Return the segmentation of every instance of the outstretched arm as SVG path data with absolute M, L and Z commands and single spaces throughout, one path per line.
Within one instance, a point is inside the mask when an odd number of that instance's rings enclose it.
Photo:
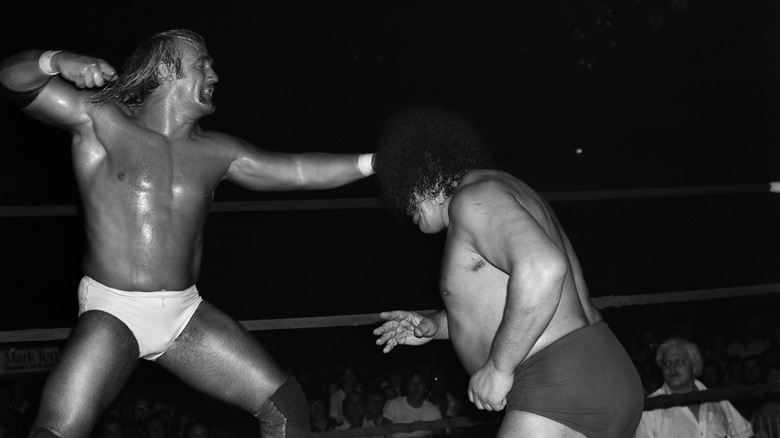
M 373 174 L 373 164 L 377 154 L 341 154 L 319 153 L 299 153 L 291 154 L 268 151 L 260 149 L 239 140 L 240 145 L 239 152 L 224 178 L 247 189 L 261 191 L 310 190 L 336 188 Z
M 94 92 L 79 90 L 86 88 L 101 87 L 108 81 L 116 80 L 116 72 L 110 65 L 101 59 L 63 51 L 53 52 L 45 52 L 38 50 L 29 50 L 5 59 L 0 64 L 0 85 L 6 98 L 32 116 L 47 123 L 62 127 L 72 127 L 84 122 L 86 114 L 86 99 Z
M 380 337 L 376 340 L 376 345 L 384 345 L 383 352 L 387 353 L 398 345 L 421 345 L 436 339 L 448 339 L 448 322 L 446 310 L 440 310 L 432 314 L 426 315 L 411 311 L 398 311 L 382 312 L 379 316 L 387 322 L 373 330 L 373 334 Z

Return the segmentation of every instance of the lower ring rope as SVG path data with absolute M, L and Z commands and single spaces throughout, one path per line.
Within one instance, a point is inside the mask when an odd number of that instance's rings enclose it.
M 396 433 L 403 432 L 407 433 L 422 430 L 432 430 L 451 429 L 476 426 L 485 425 L 486 423 L 463 417 L 455 417 L 457 418 L 435 420 L 431 421 L 420 421 L 408 423 L 397 423 L 386 425 L 361 428 L 356 428 L 344 430 L 334 430 L 323 432 L 314 432 L 310 435 L 314 438 L 341 438 L 362 437 L 385 436 Z
M 682 302 L 767 294 L 780 292 L 780 283 L 760 285 L 710 289 L 639 295 L 609 296 L 593 298 L 594 304 L 600 309 L 625 306 Z M 367 314 L 345 315 L 299 318 L 286 318 L 261 320 L 239 321 L 249 331 L 356 326 L 371 325 L 381 322 L 378 312 Z M 68 328 L 55 328 L 53 329 L 35 329 L 6 331 L 0 332 L 0 343 L 53 341 L 66 339 L 72 330 Z M 424 315 L 435 310 L 420 310 Z

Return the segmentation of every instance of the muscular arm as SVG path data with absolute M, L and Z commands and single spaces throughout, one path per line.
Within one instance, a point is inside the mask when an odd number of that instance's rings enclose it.
M 238 156 L 234 159 L 224 178 L 242 187 L 252 190 L 299 190 L 328 189 L 342 186 L 365 177 L 358 168 L 359 154 L 300 153 L 294 154 L 289 154 L 266 151 L 252 146 L 245 142 L 238 140 L 240 144 Z
M 31 93 L 31 101 L 23 103 L 23 110 L 34 118 L 59 127 L 74 129 L 88 121 L 86 110 L 86 100 L 93 92 L 78 89 L 105 85 L 106 81 L 114 79 L 116 75 L 114 69 L 104 61 L 99 59 L 61 51 L 51 58 L 50 67 L 59 74 L 53 77 L 40 69 L 39 62 L 42 50 L 29 50 L 7 58 L 0 63 L 0 85 L 7 90 L 17 94 Z
M 0 64 L 0 84 L 8 90 L 19 92 L 33 90 L 42 86 L 52 77 L 39 69 L 39 58 L 44 52 L 40 50 L 29 50 L 24 52 L 11 56 L 3 60 Z
M 469 395 L 477 407 L 497 410 L 503 407 L 505 397 L 512 384 L 514 370 L 526 357 L 551 321 L 561 297 L 563 284 L 568 267 L 565 256 L 551 240 L 535 219 L 503 184 L 493 181 L 485 181 L 462 189 L 450 207 L 450 226 L 456 228 L 481 256 L 490 263 L 508 274 L 505 308 L 501 322 L 494 337 L 488 359 L 481 369 L 472 376 Z

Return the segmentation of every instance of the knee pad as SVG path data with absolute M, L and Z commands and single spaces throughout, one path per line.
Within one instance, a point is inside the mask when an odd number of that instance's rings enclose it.
M 309 407 L 302 388 L 294 377 L 290 376 L 287 380 L 269 399 L 255 416 L 260 422 L 262 438 L 310 438 Z

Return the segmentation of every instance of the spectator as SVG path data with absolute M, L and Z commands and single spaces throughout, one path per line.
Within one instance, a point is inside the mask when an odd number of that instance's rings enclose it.
M 311 432 L 323 432 L 331 430 L 337 425 L 333 419 L 328 416 L 328 406 L 324 399 L 320 397 L 318 397 L 311 400 L 310 405 L 310 416 Z
M 763 376 L 760 357 L 755 355 L 751 355 L 744 358 L 743 363 L 743 380 L 745 385 L 754 385 L 762 382 Z
M 702 373 L 699 380 L 709 389 L 716 388 L 722 386 L 725 374 L 721 366 L 715 360 L 703 360 Z
M 780 436 L 780 396 L 777 391 L 770 393 L 768 397 L 764 399 L 764 403 L 754 411 L 751 418 L 751 422 L 758 437 L 761 432 L 770 437 L 775 437 Z M 764 378 L 764 383 L 777 385 L 780 386 L 780 366 L 774 365 L 770 365 L 765 369 Z
M 730 387 L 740 386 L 744 384 L 744 360 L 739 356 L 730 356 L 727 360 L 725 365 L 726 371 L 726 376 L 723 383 L 723 386 Z
M 722 438 L 726 436 L 733 438 L 749 438 L 753 436 L 752 427 L 728 401 L 720 401 L 658 409 L 643 412 L 635 438 L 680 438 L 687 437 Z M 702 373 L 703 361 L 697 346 L 691 342 L 681 338 L 671 338 L 660 345 L 656 355 L 656 364 L 661 368 L 664 378 L 664 386 L 649 396 L 687 393 L 706 389 L 705 385 L 694 378 Z
M 341 374 L 338 388 L 330 395 L 329 406 L 329 415 L 337 424 L 341 424 L 344 418 L 343 407 L 343 402 L 346 396 L 346 394 L 354 390 L 360 390 L 360 379 L 354 367 L 347 366 Z
M 378 386 L 370 386 L 365 390 L 366 405 L 365 414 L 367 421 L 370 421 L 374 425 L 382 425 L 389 424 L 392 422 L 384 417 L 384 408 L 387 402 L 387 398 L 384 389 Z M 380 437 L 373 437 L 376 438 L 386 438 L 386 436 L 382 436 Z
M 438 406 L 444 418 L 452 418 L 456 417 L 462 412 L 465 405 L 464 401 L 454 396 L 450 391 L 447 376 L 443 371 L 438 370 L 434 370 L 432 374 L 432 379 L 431 390 L 427 400 Z
M 342 409 L 344 416 L 343 422 L 334 428 L 337 430 L 344 430 L 364 427 L 365 413 L 365 404 L 366 404 L 364 395 L 359 390 L 352 390 L 344 397 Z
M 705 359 L 713 360 L 721 364 L 721 367 L 726 362 L 729 356 L 727 350 L 727 342 L 725 337 L 720 333 L 713 333 L 708 338 L 705 351 L 702 353 Z
M 98 422 L 97 426 L 96 426 L 94 435 L 98 438 L 125 438 L 126 434 L 126 428 L 125 423 L 122 418 L 116 415 L 111 414 L 109 415 L 103 415 Z
M 158 411 L 151 414 L 145 417 L 142 423 L 142 430 L 145 438 L 169 438 L 170 424 L 166 414 Z
M 390 400 L 385 407 L 383 416 L 393 423 L 410 423 L 420 421 L 430 421 L 442 419 L 442 414 L 438 407 L 432 403 L 426 400 L 427 394 L 427 384 L 423 375 L 419 372 L 414 372 L 409 376 L 406 387 L 406 395 Z M 419 430 L 411 433 L 396 433 L 391 435 L 391 438 L 416 437 L 420 437 L 445 434 L 443 430 L 438 430 L 434 432 L 425 430 Z
M 737 356 L 743 358 L 752 355 L 759 355 L 770 346 L 769 342 L 765 340 L 757 338 L 751 335 L 751 332 L 747 325 L 739 324 L 736 328 L 734 336 L 735 338 L 732 342 L 728 344 L 727 350 L 728 356 Z

